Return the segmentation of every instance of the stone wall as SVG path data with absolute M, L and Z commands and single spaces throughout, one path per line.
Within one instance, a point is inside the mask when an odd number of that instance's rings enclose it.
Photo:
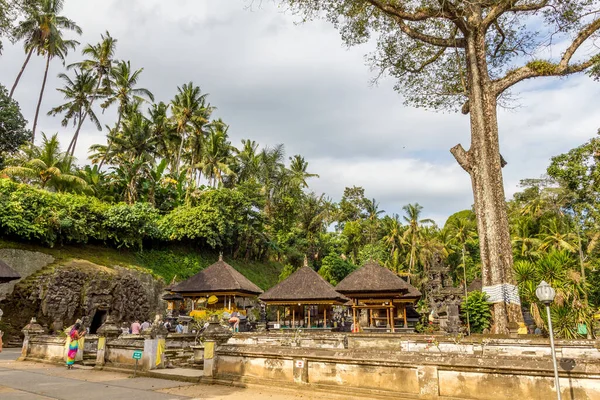
M 447 337 L 431 337 L 415 335 L 349 334 L 344 348 L 326 348 L 317 344 L 313 348 L 290 345 L 281 333 L 260 335 L 237 334 L 226 344 L 219 347 L 213 376 L 220 382 L 263 383 L 276 386 L 301 384 L 338 392 L 357 394 L 375 394 L 389 397 L 404 396 L 410 398 L 447 400 L 461 398 L 488 400 L 515 398 L 544 400 L 555 398 L 553 370 L 548 340 L 541 338 L 476 338 L 459 340 Z M 600 354 L 598 342 L 584 340 L 580 341 L 557 341 L 562 399 L 581 399 L 600 400 Z

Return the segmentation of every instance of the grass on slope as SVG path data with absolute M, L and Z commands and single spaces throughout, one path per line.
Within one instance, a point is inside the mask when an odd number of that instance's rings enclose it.
M 42 252 L 51 255 L 56 259 L 56 263 L 72 259 L 83 259 L 100 265 L 109 266 L 119 265 L 129 267 L 137 268 L 141 267 L 148 270 L 154 275 L 163 278 L 168 284 L 175 276 L 176 282 L 186 279 L 215 262 L 218 258 L 218 254 L 210 252 L 200 252 L 181 247 L 171 247 L 162 249 L 146 249 L 142 251 L 134 251 L 127 249 L 117 249 L 95 245 L 67 246 L 48 248 L 27 243 L 22 243 L 0 240 L 0 248 L 10 248 Z M 279 275 L 284 267 L 280 264 L 273 262 L 259 262 L 229 259 L 225 256 L 226 261 L 250 280 L 264 290 L 268 289 L 278 283 Z

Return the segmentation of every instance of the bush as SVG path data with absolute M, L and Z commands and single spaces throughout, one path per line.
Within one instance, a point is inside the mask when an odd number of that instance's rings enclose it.
M 322 277 L 330 283 L 335 286 L 336 285 L 347 276 L 357 268 L 351 263 L 347 261 L 342 259 L 341 256 L 332 253 L 328 255 L 323 259 L 321 269 L 320 267 L 319 273 Z
M 461 314 L 465 325 L 467 321 L 467 311 L 471 328 L 471 333 L 481 333 L 486 329 L 490 328 L 492 316 L 491 311 L 491 305 L 487 300 L 487 294 L 480 291 L 474 291 L 468 294 L 466 302 L 464 302 L 461 308 Z

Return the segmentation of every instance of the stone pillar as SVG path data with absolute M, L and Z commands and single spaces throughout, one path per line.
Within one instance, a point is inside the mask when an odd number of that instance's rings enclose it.
M 304 359 L 294 359 L 293 372 L 294 382 L 301 384 L 308 384 L 308 360 Z
M 98 344 L 96 360 L 96 368 L 101 368 L 105 365 L 106 361 L 108 341 L 111 339 L 117 338 L 121 333 L 121 329 L 117 325 L 111 315 L 108 315 L 107 319 L 101 327 L 97 329 L 98 340 Z
M 215 362 L 215 358 L 216 340 L 206 340 L 204 343 L 204 362 L 203 371 L 205 377 L 214 377 Z
M 35 317 L 33 317 L 28 325 L 25 326 L 22 331 L 24 333 L 24 337 L 22 349 L 21 356 L 18 360 L 24 360 L 28 356 L 29 352 L 29 345 L 30 339 L 38 335 L 44 334 L 45 332 L 41 325 L 38 324 Z
M 259 321 L 257 325 L 257 331 L 260 332 L 264 332 L 268 331 L 268 325 L 266 307 L 265 303 L 261 302 L 259 304 L 260 309 L 259 312 Z
M 439 389 L 438 372 L 436 366 L 419 366 L 417 369 L 419 388 L 419 398 L 422 399 L 429 399 L 427 400 L 439 399 Z

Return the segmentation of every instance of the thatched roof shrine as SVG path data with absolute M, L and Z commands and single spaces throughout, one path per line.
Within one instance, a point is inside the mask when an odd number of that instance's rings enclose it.
M 311 268 L 305 265 L 284 280 L 260 296 L 259 299 L 268 304 L 343 304 L 349 301 L 345 296 L 337 292 L 335 288 Z
M 19 279 L 22 277 L 18 273 L 7 264 L 1 260 L 0 261 L 0 283 L 4 283 L 15 280 Z
M 421 296 L 421 292 L 393 272 L 372 261 L 366 264 L 349 275 L 338 284 L 335 289 L 339 292 L 350 297 L 361 297 L 365 296 L 372 297 L 384 296 L 388 297 L 393 294 L 395 298 L 417 299 Z
M 170 291 L 183 294 L 195 294 L 199 295 L 218 294 L 245 295 L 254 296 L 263 292 L 261 289 L 228 264 L 220 257 L 218 261 L 210 266 L 184 281 L 170 288 Z

